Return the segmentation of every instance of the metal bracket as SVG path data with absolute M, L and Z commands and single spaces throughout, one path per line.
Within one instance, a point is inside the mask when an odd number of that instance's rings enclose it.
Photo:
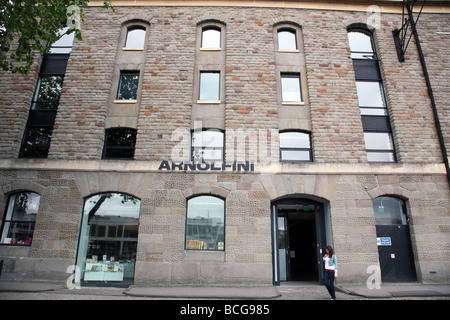
M 393 30 L 393 35 L 398 58 L 400 62 L 405 62 L 405 54 L 413 34 L 409 27 L 417 24 L 418 21 L 424 6 L 427 0 L 424 0 L 421 7 L 415 22 L 412 14 L 414 7 L 418 1 L 416 0 L 403 0 L 402 21 L 402 25 L 400 29 Z

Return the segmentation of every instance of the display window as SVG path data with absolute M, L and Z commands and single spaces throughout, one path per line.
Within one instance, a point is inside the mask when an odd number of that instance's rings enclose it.
M 118 193 L 103 193 L 87 198 L 84 206 L 77 258 L 77 265 L 80 271 L 75 280 L 78 283 L 86 284 L 93 283 L 121 283 L 127 285 L 133 284 L 137 247 L 140 206 L 140 200 L 130 195 Z
M 40 202 L 40 195 L 32 192 L 21 192 L 10 195 L 5 216 L 1 228 L 1 244 L 12 245 L 31 246 L 36 220 Z
M 185 250 L 202 250 L 223 251 L 225 247 L 225 201 L 217 197 L 204 195 L 206 196 L 199 196 L 189 199 L 187 205 L 186 234 L 186 239 Z

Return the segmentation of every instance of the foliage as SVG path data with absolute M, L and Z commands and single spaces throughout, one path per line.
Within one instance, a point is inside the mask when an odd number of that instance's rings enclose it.
M 55 42 L 65 34 L 74 32 L 76 39 L 81 40 L 81 31 L 79 25 L 75 24 L 71 19 L 75 18 L 83 21 L 84 16 L 83 9 L 87 7 L 89 0 L 0 0 L 0 66 L 3 70 L 24 74 L 29 72 L 34 58 L 37 53 L 44 54 L 49 50 L 51 44 Z M 64 22 L 68 22 L 69 29 L 63 34 L 59 33 L 62 28 Z M 110 1 L 104 1 L 104 8 L 112 8 Z

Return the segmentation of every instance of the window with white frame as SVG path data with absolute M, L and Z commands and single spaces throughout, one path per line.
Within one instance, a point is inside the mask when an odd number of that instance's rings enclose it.
M 200 71 L 199 88 L 199 99 L 197 100 L 204 101 L 220 101 L 220 71 Z
M 300 73 L 281 73 L 281 84 L 282 102 L 302 102 L 301 86 L 300 77 Z
M 310 133 L 289 131 L 290 132 L 282 132 L 279 134 L 280 144 L 280 155 L 281 161 L 312 161 L 312 155 L 310 137 Z

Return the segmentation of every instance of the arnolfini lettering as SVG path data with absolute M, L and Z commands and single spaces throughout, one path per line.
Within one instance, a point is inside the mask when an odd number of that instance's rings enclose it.
M 239 171 L 243 171 L 254 172 L 254 163 L 248 161 L 242 162 L 234 161 L 236 162 L 227 162 L 219 163 L 211 162 L 213 163 L 205 162 L 170 162 L 164 159 L 161 163 L 158 169 L 159 170 L 176 171 L 174 170 L 185 171 Z

